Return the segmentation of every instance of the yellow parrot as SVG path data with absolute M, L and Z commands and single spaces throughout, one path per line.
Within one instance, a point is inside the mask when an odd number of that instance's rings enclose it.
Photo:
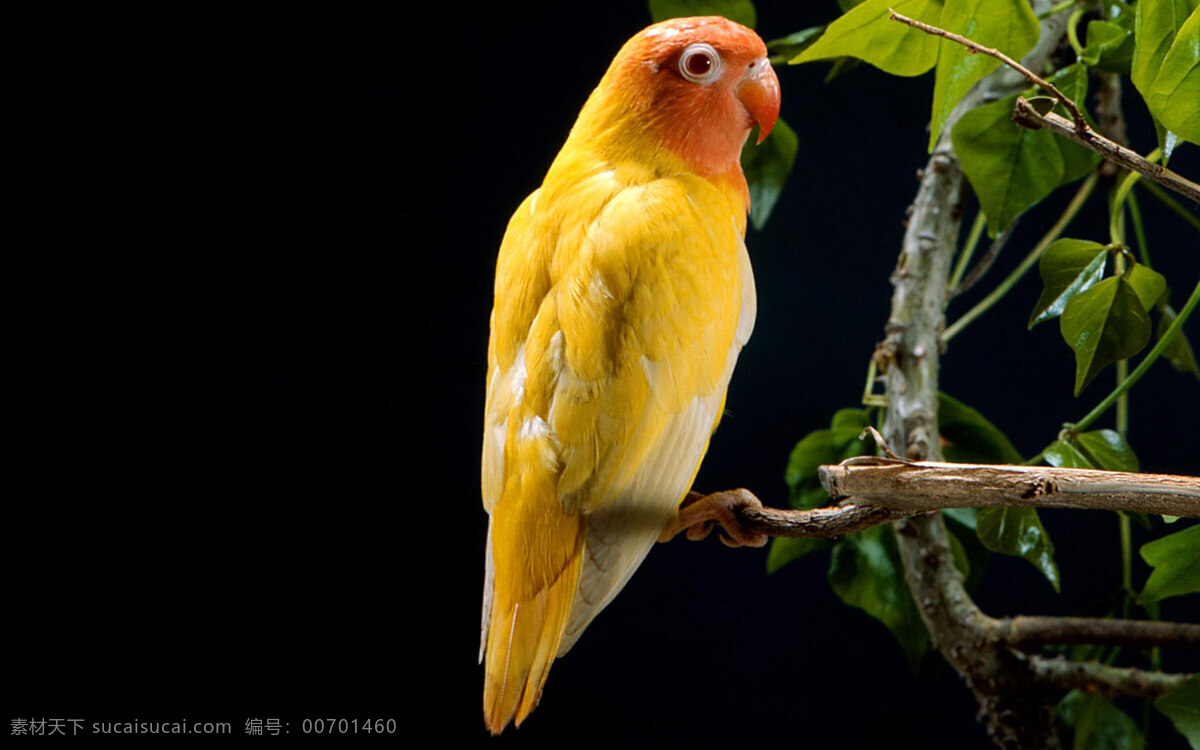
M 519 726 L 537 703 L 553 660 L 567 651 L 601 609 L 619 592 L 659 537 L 699 519 L 679 512 L 721 415 L 733 366 L 754 325 L 757 298 L 744 239 L 750 197 L 738 157 L 752 126 L 758 125 L 760 143 L 777 121 L 780 88 L 761 39 L 750 29 L 720 17 L 671 19 L 642 30 L 624 45 L 585 105 L 541 186 L 523 201 L 508 224 L 497 261 L 489 350 L 482 464 L 482 498 L 489 516 L 480 658 L 485 664 L 484 711 L 487 728 L 498 735 L 513 718 Z

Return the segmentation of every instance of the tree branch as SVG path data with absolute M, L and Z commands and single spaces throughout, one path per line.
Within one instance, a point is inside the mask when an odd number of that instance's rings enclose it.
M 940 36 L 964 46 L 972 53 L 981 53 L 992 57 L 1004 63 L 1022 75 L 1031 83 L 1052 94 L 1071 115 L 1078 130 L 1082 132 L 1088 128 L 1086 120 L 1073 100 L 1048 81 L 1035 74 L 1031 70 L 995 48 L 988 48 L 973 41 L 968 38 L 905 16 L 889 8 L 889 14 L 891 19 L 908 25 L 930 34 Z
M 1113 510 L 1153 513 L 1200 518 L 1200 478 L 1180 476 L 1047 467 L 958 464 L 939 462 L 908 462 L 877 465 L 833 465 L 820 467 L 819 474 L 823 486 L 833 499 L 851 498 L 855 503 L 912 512 L 959 507 L 1044 507 Z
M 958 285 L 947 292 L 947 301 L 967 292 L 986 274 L 1012 235 L 1021 217 L 1017 216 L 1005 228 L 998 233 L 983 256 L 977 262 Z
M 925 170 L 909 218 L 896 271 L 892 278 L 894 290 L 885 340 L 878 350 L 881 367 L 886 365 L 888 406 L 884 426 L 885 439 L 912 459 L 941 459 L 937 428 L 939 336 L 944 326 L 944 295 L 960 224 L 957 208 L 963 199 L 964 178 L 949 137 L 960 114 L 984 101 L 1002 98 L 1024 81 L 1012 82 L 1003 67 L 974 86 L 951 114 Z M 990 620 L 972 601 L 955 564 L 941 513 L 895 521 L 897 545 L 904 564 L 906 581 L 933 643 L 973 691 L 980 707 L 979 718 L 1000 748 L 1056 750 L 1060 747 L 1048 698 L 1039 690 L 1032 690 L 1033 673 L 1028 661 L 1016 658 L 1011 650 L 996 647 L 985 624 Z M 1023 62 L 1038 68 L 1060 44 L 1065 28 L 1065 15 L 1054 12 L 1041 20 L 1039 40 Z M 1047 10 L 1049 1 L 1035 0 L 1035 12 Z
M 1118 645 L 1200 649 L 1200 625 L 1171 622 L 1071 617 L 1018 616 L 995 621 L 997 634 L 1007 645 L 1024 650 L 1043 645 L 1075 645 L 1079 644 Z
M 757 508 L 753 507 L 739 508 L 737 512 L 739 519 L 748 531 L 773 536 L 796 538 L 835 538 L 870 527 L 918 514 L 924 511 L 912 510 L 908 511 L 888 509 L 877 505 L 866 505 L 849 503 L 833 507 L 804 510 L 786 510 L 767 507 Z
M 1103 158 L 1140 174 L 1150 180 L 1192 200 L 1200 201 L 1200 186 L 1165 167 L 1148 161 L 1139 154 L 1112 141 L 1089 128 L 1081 132 L 1076 129 L 1070 121 L 1052 112 L 1041 114 L 1024 97 L 1017 97 L 1012 119 L 1020 126 L 1034 129 L 1044 128 L 1100 154 Z
M 1093 662 L 1075 662 L 1066 660 L 1061 657 L 1051 658 L 1034 655 L 1027 658 L 1036 683 L 1046 687 L 1067 691 L 1076 689 L 1110 695 L 1119 694 L 1152 698 L 1168 693 L 1182 685 L 1192 675 L 1184 674 L 1167 674 L 1126 667 L 1115 667 Z

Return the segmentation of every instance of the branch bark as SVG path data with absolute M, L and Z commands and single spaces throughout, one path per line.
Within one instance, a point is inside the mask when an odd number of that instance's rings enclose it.
M 1200 625 L 1173 622 L 1065 617 L 1017 616 L 996 621 L 996 628 L 1003 641 L 1010 646 L 1024 650 L 1041 645 L 1069 645 L 1086 644 L 1103 645 L 1158 646 L 1193 649 L 1200 649 Z
M 1200 518 L 1200 478 L 1180 476 L 1047 467 L 959 464 L 939 462 L 911 462 L 876 465 L 833 465 L 820 467 L 820 480 L 833 499 L 851 498 L 855 503 L 886 507 L 898 511 L 914 511 L 961 507 L 1044 507 L 1118 510 Z
M 1035 655 L 1028 657 L 1030 668 L 1036 683 L 1042 686 L 1063 691 L 1078 689 L 1090 692 L 1099 692 L 1111 696 L 1117 694 L 1139 697 L 1154 698 L 1176 689 L 1192 676 L 1187 674 L 1168 674 L 1125 667 L 1115 667 L 1093 662 L 1075 662 L 1060 658 L 1048 658 Z
M 750 532 L 790 538 L 836 538 L 860 530 L 924 512 L 917 510 L 904 511 L 890 509 L 875 505 L 849 503 L 833 507 L 804 510 L 784 510 L 767 507 L 748 507 L 738 509 L 737 514 L 744 527 Z

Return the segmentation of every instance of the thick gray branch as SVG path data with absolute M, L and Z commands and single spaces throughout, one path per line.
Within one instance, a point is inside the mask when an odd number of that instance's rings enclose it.
M 852 498 L 857 503 L 884 507 L 901 511 L 914 511 L 961 507 L 1045 507 L 1119 510 L 1200 518 L 1200 478 L 1180 476 L 1047 467 L 957 464 L 940 462 L 914 462 L 877 465 L 833 465 L 820 467 L 820 481 L 833 499 Z
M 910 215 L 897 268 L 892 277 L 894 293 L 884 341 L 877 351 L 877 362 L 886 375 L 888 407 L 883 435 L 889 444 L 917 461 L 941 459 L 937 426 L 939 337 L 944 324 L 944 295 L 960 225 L 964 179 L 948 136 L 962 111 L 1020 90 L 1025 80 L 1009 68 L 1001 68 L 975 86 L 954 110 L 924 171 Z M 956 569 L 941 513 L 896 521 L 897 540 L 909 587 L 933 642 L 977 696 L 981 717 L 994 741 L 1002 748 L 1059 748 L 1049 696 L 1036 688 L 1029 662 L 996 645 L 989 637 L 988 619 L 965 592 L 962 574 Z M 1039 69 L 1062 39 L 1066 16 L 1059 12 L 1042 20 L 1039 41 L 1022 62 L 1026 68 Z M 1037 0 L 1034 12 L 1045 11 L 1050 3 Z

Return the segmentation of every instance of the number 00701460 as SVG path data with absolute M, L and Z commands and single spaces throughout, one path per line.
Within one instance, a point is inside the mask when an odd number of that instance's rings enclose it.
M 359 720 L 355 719 L 316 718 L 303 720 L 301 725 L 303 733 L 326 734 L 386 733 L 391 734 L 396 732 L 396 721 L 392 719 Z

